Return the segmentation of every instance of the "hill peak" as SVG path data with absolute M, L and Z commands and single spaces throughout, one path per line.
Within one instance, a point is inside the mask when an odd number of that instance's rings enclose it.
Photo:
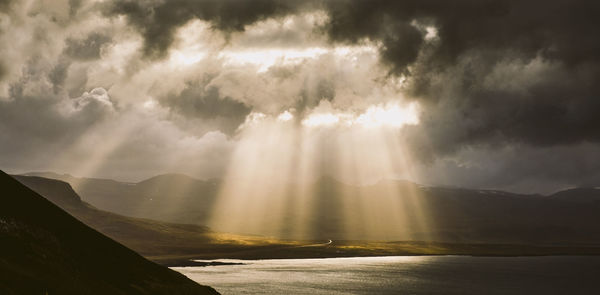
M 13 175 L 13 178 L 20 182 L 22 184 L 28 187 L 39 187 L 40 189 L 39 193 L 44 196 L 52 196 L 55 203 L 64 208 L 66 206 L 76 206 L 81 205 L 82 202 L 80 196 L 76 193 L 68 182 L 62 180 L 42 177 L 43 176 L 35 176 Z

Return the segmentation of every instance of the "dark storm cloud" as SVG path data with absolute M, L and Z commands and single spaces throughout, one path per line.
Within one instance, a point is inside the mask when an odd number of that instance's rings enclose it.
M 4 12 L 8 11 L 12 2 L 12 0 L 0 0 L 0 12 Z
M 77 12 L 81 7 L 83 3 L 83 0 L 69 0 L 69 14 L 71 17 L 77 14 Z
M 358 43 L 367 40 L 375 40 L 383 42 L 381 53 L 384 62 L 389 64 L 392 72 L 399 74 L 404 72 L 407 66 L 415 61 L 420 51 L 423 40 L 423 34 L 411 23 L 417 15 L 415 12 L 405 11 L 403 6 L 395 0 L 385 4 L 379 1 L 331 1 L 328 8 L 330 20 L 325 29 L 333 41 L 340 42 Z
M 584 141 L 600 141 L 600 88 L 597 83 L 600 79 L 600 36 L 596 33 L 600 24 L 600 3 L 592 1 L 326 1 L 330 18 L 326 30 L 333 41 L 355 43 L 368 40 L 381 42 L 382 61 L 393 74 L 404 74 L 408 76 L 409 94 L 419 99 L 424 107 L 421 130 L 436 152 L 451 152 L 464 145 L 514 141 L 537 145 L 569 144 Z M 428 43 L 419 27 L 434 26 L 438 36 Z M 533 76 L 522 73 L 536 66 L 541 67 Z M 495 83 L 504 86 L 512 83 L 512 87 L 496 87 Z M 504 76 L 498 75 L 498 71 L 504 71 Z
M 402 65 L 407 63 L 402 55 L 407 54 L 414 57 L 415 47 L 423 41 L 414 35 L 414 31 L 405 26 L 415 21 L 437 26 L 441 41 L 432 58 L 439 62 L 454 62 L 456 58 L 472 50 L 510 50 L 512 54 L 520 54 L 526 57 L 532 57 L 540 53 L 545 57 L 557 59 L 573 64 L 599 59 L 600 40 L 596 37 L 597 17 L 600 7 L 599 3 L 592 1 L 474 1 L 470 0 L 448 1 L 433 0 L 417 1 L 396 1 L 379 0 L 375 1 L 334 1 L 326 2 L 331 19 L 327 28 L 329 35 L 335 40 L 357 41 L 363 38 L 383 40 L 385 54 L 401 59 L 397 62 L 392 58 L 388 61 Z M 399 43 L 412 43 L 406 45 Z
M 2 81 L 2 80 L 7 73 L 7 70 L 5 66 L 1 61 L 0 63 L 0 81 Z
M 437 75 L 421 93 L 425 97 L 435 97 L 435 102 L 424 101 L 427 112 L 422 119 L 422 127 L 435 147 L 441 150 L 451 151 L 458 146 L 469 144 L 497 144 L 508 141 L 515 141 L 539 146 L 576 143 L 584 141 L 600 141 L 600 88 L 595 82 L 600 75 L 596 65 L 579 66 L 576 70 L 568 70 L 563 64 L 541 64 L 537 59 L 527 64 L 509 63 L 504 77 L 498 77 L 493 70 L 476 69 L 467 64 L 461 64 L 453 69 Z M 531 75 L 527 74 L 528 68 L 537 66 L 542 67 Z M 496 64 L 496 70 L 503 65 Z
M 246 116 L 250 113 L 251 109 L 243 103 L 234 100 L 228 97 L 221 97 L 218 88 L 213 86 L 207 86 L 211 80 L 210 74 L 206 78 L 198 81 L 186 83 L 186 86 L 180 93 L 168 95 L 159 99 L 160 104 L 190 119 L 199 119 L 204 121 L 206 125 L 215 129 L 231 134 L 235 131 L 240 124 L 244 122 Z
M 70 38 L 66 39 L 64 53 L 68 56 L 74 59 L 79 60 L 91 60 L 100 58 L 100 55 L 102 46 L 110 42 L 112 37 L 99 33 L 95 32 L 90 34 L 84 39 L 78 39 Z
M 129 23 L 140 31 L 144 38 L 144 55 L 151 57 L 163 57 L 174 40 L 174 34 L 177 28 L 194 19 L 204 20 L 210 22 L 214 28 L 226 32 L 243 31 L 245 26 L 270 17 L 280 16 L 293 12 L 301 5 L 302 1 L 268 0 L 245 1 L 231 0 L 203 0 L 199 1 L 187 0 L 159 1 L 142 1 L 116 0 L 106 6 L 105 11 L 106 15 L 126 15 Z
M 49 81 L 53 84 L 53 90 L 54 94 L 58 94 L 62 90 L 63 86 L 68 74 L 68 70 L 70 66 L 71 62 L 65 58 L 61 58 L 51 71 L 49 72 L 48 77 Z
M 426 175 L 425 182 L 473 188 L 498 189 L 527 193 L 536 193 L 549 194 L 570 187 L 595 187 L 600 183 L 600 147 L 594 144 L 584 143 L 575 145 L 546 147 L 536 147 L 517 145 L 496 150 L 482 149 L 471 149 L 460 152 L 451 160 L 438 161 L 433 167 L 423 167 L 423 174 Z

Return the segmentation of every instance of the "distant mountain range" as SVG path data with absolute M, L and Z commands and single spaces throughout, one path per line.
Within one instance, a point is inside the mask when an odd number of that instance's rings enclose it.
M 65 212 L 60 208 L 0 170 L 0 188 L 2 192 L 0 196 L 0 294 L 219 294 L 211 288 L 199 285 L 180 274 L 165 267 L 152 263 L 133 251 L 92 229 Z M 30 184 L 36 183 L 49 193 L 59 192 L 54 199 L 64 207 L 76 207 L 83 205 L 76 194 L 64 194 L 65 184 L 61 182 L 39 178 L 28 178 Z M 124 229 L 135 226 L 125 218 L 113 218 L 114 222 Z M 94 210 L 92 207 L 80 210 Z
M 383 181 L 370 186 L 354 186 L 342 183 L 330 178 L 322 178 L 314 184 L 311 215 L 307 218 L 311 229 L 308 235 L 300 238 L 319 239 L 339 239 L 426 240 L 455 243 L 513 243 L 559 245 L 600 244 L 600 188 L 578 188 L 562 191 L 548 196 L 515 194 L 501 191 L 438 187 L 426 187 L 405 181 Z M 220 180 L 205 181 L 179 174 L 160 175 L 137 183 L 127 183 L 104 179 L 81 178 L 51 173 L 27 173 L 33 175 L 58 179 L 68 182 L 85 201 L 101 209 L 124 215 L 172 222 L 205 225 L 218 228 L 218 224 L 211 224 L 210 214 L 219 198 Z M 409 221 L 397 225 L 395 220 L 387 220 L 385 216 L 361 216 L 356 208 L 371 206 L 375 212 L 390 208 L 380 208 L 371 204 L 397 204 L 403 219 Z M 402 228 L 404 235 L 396 236 L 385 231 L 371 231 L 362 222 L 377 219 L 376 227 Z M 291 232 L 270 232 L 266 230 L 255 234 L 277 236 L 284 238 L 299 238 Z M 348 223 L 348 214 L 354 218 Z M 421 220 L 426 224 L 419 224 L 416 220 Z M 295 213 L 292 209 L 289 214 Z
M 99 209 L 115 213 L 134 217 L 147 218 L 177 223 L 206 225 L 209 215 L 218 193 L 219 182 L 198 180 L 182 174 L 167 174 L 158 176 L 136 183 L 127 183 L 108 179 L 88 178 L 80 178 L 65 174 L 60 174 L 49 172 L 33 172 L 22 175 L 40 177 L 59 180 L 69 183 L 76 192 L 88 203 Z

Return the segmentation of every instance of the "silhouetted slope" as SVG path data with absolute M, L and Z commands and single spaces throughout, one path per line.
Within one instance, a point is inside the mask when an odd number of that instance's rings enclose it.
M 457 242 L 527 243 L 536 244 L 600 244 L 600 203 L 592 204 L 584 204 L 537 195 L 524 195 L 485 190 L 474 190 L 450 188 L 428 188 L 422 190 L 422 198 L 426 200 L 429 216 L 433 223 L 434 234 L 439 240 Z
M 198 285 L 181 274 L 146 260 L 134 252 L 106 237 L 82 223 L 36 193 L 4 173 L 0 171 L 0 188 L 2 192 L 0 199 L 0 294 L 218 294 L 212 288 Z M 72 202 L 65 195 L 66 203 Z
M 564 190 L 553 194 L 548 197 L 555 200 L 560 200 L 572 202 L 585 203 L 596 203 L 597 206 L 600 202 L 600 188 L 574 188 L 572 189 Z
M 208 227 L 196 225 L 168 223 L 147 219 L 128 217 L 100 210 L 80 200 L 80 198 L 68 183 L 58 180 L 29 176 L 13 176 L 17 180 L 49 200 L 89 226 L 114 239 L 128 247 L 145 256 L 176 255 L 182 253 L 189 253 L 191 249 L 199 249 L 201 244 L 207 244 L 210 240 Z

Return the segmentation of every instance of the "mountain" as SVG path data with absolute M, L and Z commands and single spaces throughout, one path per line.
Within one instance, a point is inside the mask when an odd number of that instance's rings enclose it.
M 438 188 L 425 188 L 422 195 L 427 201 L 427 205 L 433 225 L 438 230 L 435 234 L 443 240 L 508 243 L 521 243 L 555 245 L 596 244 L 600 243 L 600 203 L 588 205 L 539 195 L 522 195 L 496 191 Z
M 182 174 L 167 174 L 156 176 L 138 183 L 132 183 L 120 182 L 108 179 L 88 178 L 80 178 L 71 176 L 67 174 L 60 174 L 49 172 L 34 172 L 23 174 L 25 176 L 35 176 L 59 180 L 69 183 L 72 187 L 84 200 L 98 209 L 129 216 L 154 219 L 170 222 L 203 225 L 207 223 L 210 211 L 216 199 L 219 185 L 218 181 L 205 181 L 192 178 Z
M 92 229 L 65 212 L 60 208 L 6 174 L 0 171 L 0 187 L 2 191 L 0 198 L 0 275 L 0 294 L 219 294 L 211 288 L 199 285 L 176 272 L 149 261 L 133 251 Z M 81 201 L 74 195 L 63 195 L 60 202 L 65 206 L 74 206 Z M 55 182 L 55 186 L 47 188 L 51 190 L 60 190 L 61 183 Z
M 246 233 L 301 239 L 401 240 L 432 241 L 455 243 L 509 243 L 555 245 L 600 244 L 600 189 L 571 189 L 548 196 L 519 194 L 493 190 L 480 190 L 446 187 L 428 187 L 405 181 L 387 180 L 367 186 L 352 186 L 330 178 L 321 178 L 313 184 L 312 196 L 307 201 L 308 206 L 303 213 L 294 207 L 284 208 L 284 219 L 278 219 L 276 210 L 271 210 L 259 216 L 253 215 L 245 219 L 247 224 L 255 218 L 260 218 L 268 225 L 283 225 L 278 229 L 263 227 L 256 231 Z M 199 180 L 180 174 L 168 174 L 154 177 L 135 184 L 106 180 L 77 178 L 70 181 L 73 187 L 85 201 L 102 209 L 117 212 L 124 215 L 148 218 L 171 222 L 205 225 L 221 230 L 209 217 L 218 199 L 221 183 L 215 180 L 207 181 Z M 308 229 L 300 236 L 292 230 L 285 227 L 298 217 L 307 224 Z M 290 186 L 283 190 L 287 194 L 276 197 L 289 201 L 301 196 Z M 270 201 L 277 199 L 272 195 Z
M 553 194 L 548 197 L 555 200 L 560 200 L 564 201 L 582 203 L 596 203 L 600 202 L 600 188 L 591 187 L 593 188 L 575 188 L 562 191 Z
M 189 253 L 190 249 L 201 249 L 200 245 L 208 244 L 212 238 L 211 233 L 208 228 L 199 225 L 179 224 L 158 221 L 147 219 L 128 217 L 97 209 L 93 206 L 82 201 L 77 194 L 68 183 L 56 180 L 30 176 L 14 176 L 15 179 L 46 198 L 84 223 L 141 254 L 147 257 L 157 257 L 165 255 L 174 255 L 184 253 Z

